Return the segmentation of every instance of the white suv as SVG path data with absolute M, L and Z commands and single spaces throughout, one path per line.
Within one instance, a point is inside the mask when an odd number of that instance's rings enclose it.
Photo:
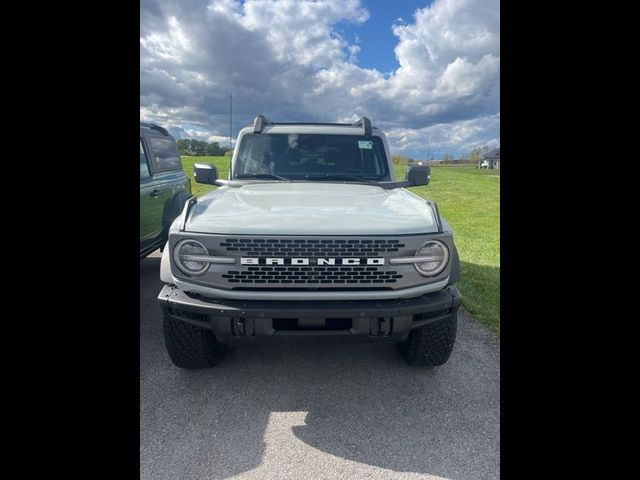
M 218 361 L 227 343 L 258 337 L 278 338 L 305 335 L 336 335 L 395 340 L 404 359 L 411 365 L 435 366 L 447 362 L 455 341 L 457 312 L 462 297 L 454 284 L 459 279 L 460 265 L 450 226 L 440 214 L 435 203 L 421 198 L 404 188 L 429 184 L 429 166 L 411 166 L 403 182 L 394 182 L 393 165 L 386 138 L 366 117 L 354 124 L 271 123 L 259 115 L 253 125 L 240 130 L 228 180 L 219 180 L 213 164 L 195 164 L 195 181 L 221 187 L 199 198 L 192 197 L 169 230 L 169 239 L 162 258 L 161 278 L 166 284 L 158 298 L 163 309 L 166 345 L 172 361 L 181 368 L 211 367 Z

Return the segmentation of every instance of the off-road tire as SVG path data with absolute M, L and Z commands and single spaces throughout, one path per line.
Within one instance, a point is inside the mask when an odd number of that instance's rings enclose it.
M 225 345 L 218 343 L 212 331 L 181 321 L 174 319 L 165 314 L 163 322 L 165 343 L 167 351 L 172 362 L 178 367 L 186 369 L 196 369 L 212 367 L 220 360 L 225 349 Z
M 438 366 L 446 363 L 450 356 L 455 342 L 457 327 L 457 312 L 444 319 L 411 331 L 406 341 L 397 343 L 398 350 L 408 365 L 419 366 Z

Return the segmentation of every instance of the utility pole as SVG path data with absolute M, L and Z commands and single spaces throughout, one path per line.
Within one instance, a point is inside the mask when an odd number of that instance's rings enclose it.
M 230 142 L 229 146 L 230 150 L 229 162 L 229 178 L 231 178 L 231 173 L 232 155 L 231 153 L 233 148 L 232 145 L 232 94 L 230 94 L 230 105 L 229 103 L 230 110 L 229 131 L 229 142 Z

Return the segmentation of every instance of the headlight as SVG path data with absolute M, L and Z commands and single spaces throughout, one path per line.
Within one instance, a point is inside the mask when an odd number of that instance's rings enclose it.
M 440 273 L 446 267 L 449 257 L 449 251 L 445 244 L 436 240 L 432 240 L 422 245 L 416 252 L 416 257 L 423 257 L 425 260 L 419 263 L 415 263 L 415 267 L 419 273 L 425 276 L 434 276 Z
M 209 262 L 198 261 L 189 257 L 194 256 L 209 256 L 207 249 L 199 242 L 188 238 L 179 242 L 174 249 L 174 261 L 179 270 L 188 275 L 193 276 L 203 275 L 209 269 Z

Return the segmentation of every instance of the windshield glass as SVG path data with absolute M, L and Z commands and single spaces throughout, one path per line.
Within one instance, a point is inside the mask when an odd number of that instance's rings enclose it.
M 288 179 L 318 179 L 340 177 L 362 178 L 368 180 L 383 180 L 388 178 L 387 162 L 381 137 L 356 135 L 304 134 L 247 134 L 242 137 L 233 174 L 234 178 L 247 178 L 254 176 L 265 178 L 278 176 Z

